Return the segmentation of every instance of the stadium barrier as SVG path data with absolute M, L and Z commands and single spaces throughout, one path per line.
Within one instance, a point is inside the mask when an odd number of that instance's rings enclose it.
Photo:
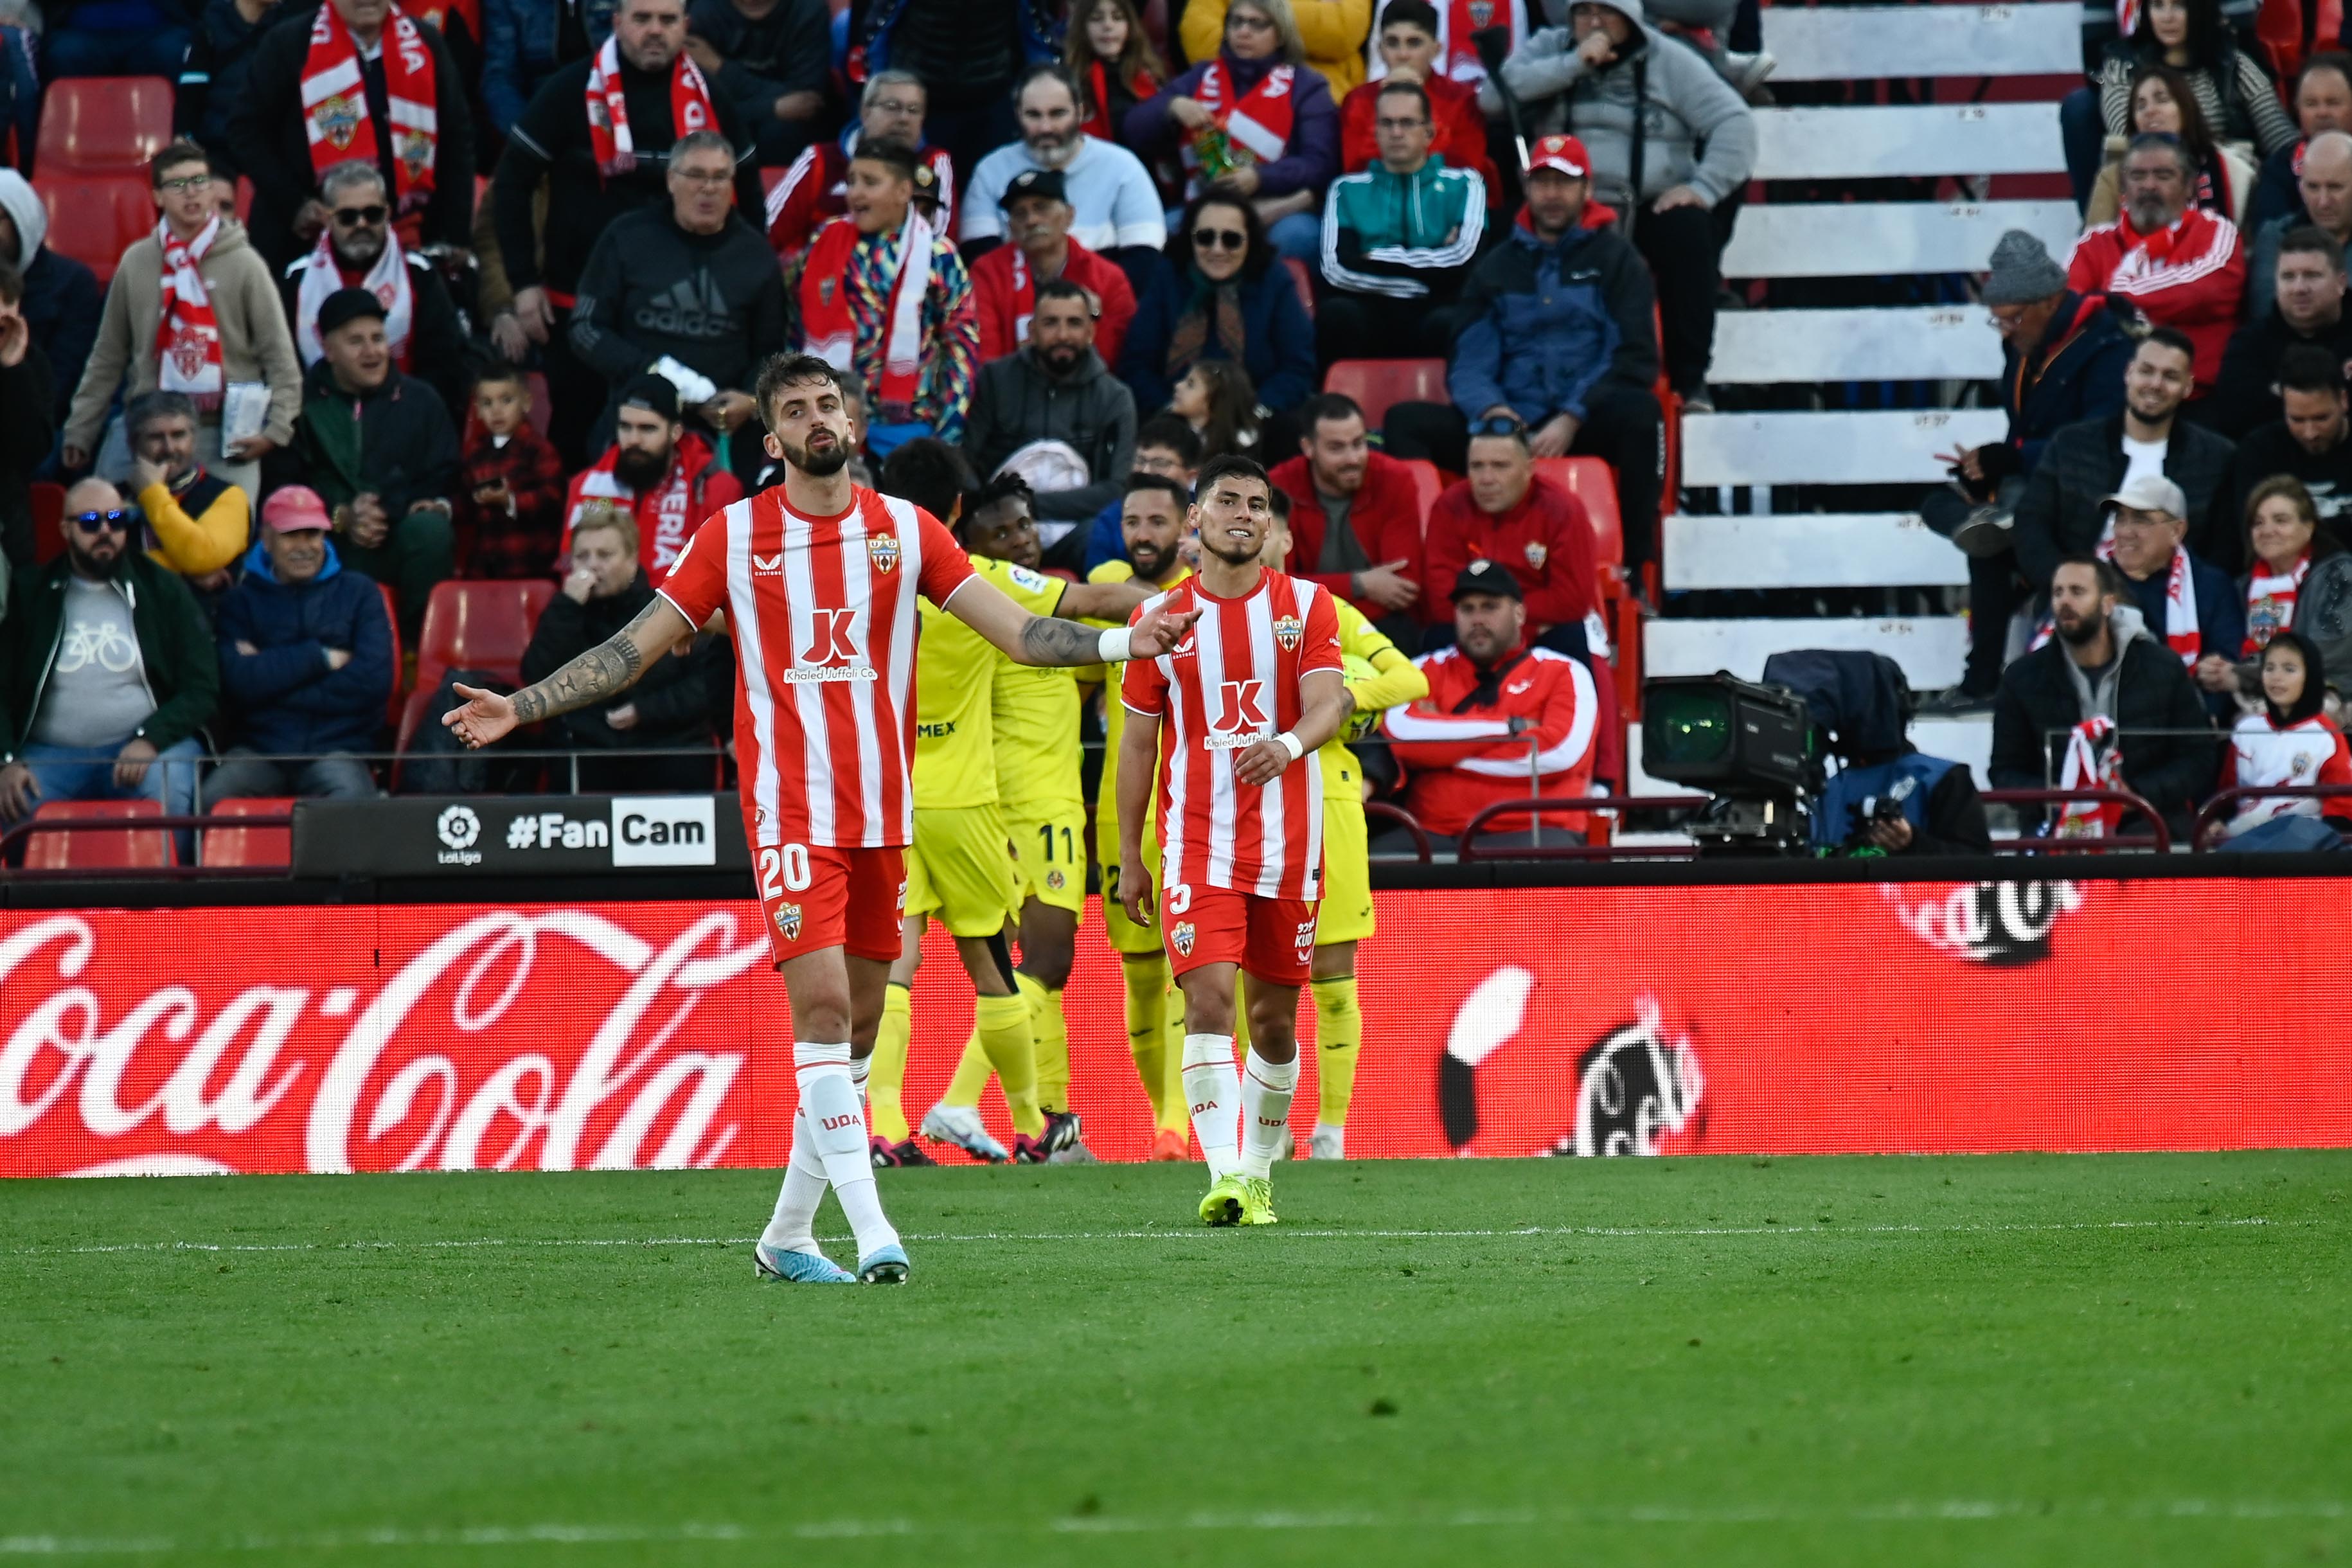
M 2278 857 L 2266 875 L 2215 878 L 2187 856 L 2069 863 L 2067 880 L 2012 861 L 1947 862 L 1933 882 L 1906 868 L 1791 879 L 1802 868 L 1598 867 L 1587 885 L 1531 887 L 1453 885 L 1378 892 L 1379 929 L 1358 964 L 1366 1032 L 1348 1139 L 1355 1156 L 2087 1151 L 2352 1145 L 2352 1028 L 2327 986 L 2263 990 L 2237 964 L 2158 964 L 2195 931 L 2263 931 L 2263 973 L 2333 973 L 2339 958 L 2328 921 L 2264 920 L 2276 908 L 2332 908 L 2344 885 L 2315 868 L 2329 857 Z M 792 1093 L 789 1021 L 754 902 L 625 899 L 556 903 L 320 904 L 0 910 L 0 1175 L 780 1165 Z M 1098 1154 L 1134 1160 L 1149 1147 L 1149 1115 L 1125 1046 L 1120 981 L 1090 906 L 1067 998 L 1075 1106 Z M 971 1023 L 971 995 L 938 932 L 917 992 L 906 1104 L 919 1111 L 942 1090 Z M 1302 1125 L 1315 1114 L 1315 1062 L 1308 1052 L 1297 1105 Z M 982 1109 L 1002 1133 L 1003 1109 L 992 1089 Z

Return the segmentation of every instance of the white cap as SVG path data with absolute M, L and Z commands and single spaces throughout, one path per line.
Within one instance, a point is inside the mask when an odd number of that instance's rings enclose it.
M 2102 507 L 2118 506 L 2143 511 L 2158 512 L 2178 520 L 2186 520 L 2189 510 L 2184 492 L 2177 483 L 2160 474 L 2143 474 L 2117 491 L 2103 498 Z

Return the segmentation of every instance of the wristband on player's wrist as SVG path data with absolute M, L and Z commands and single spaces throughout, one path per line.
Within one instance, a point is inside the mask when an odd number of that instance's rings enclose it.
M 1120 626 L 1103 630 L 1099 636 L 1097 648 L 1098 661 L 1107 664 L 1125 662 L 1129 658 L 1132 632 L 1131 627 Z
M 1298 761 L 1303 755 L 1305 749 L 1303 743 L 1294 732 L 1287 731 L 1277 733 L 1274 738 L 1286 750 L 1292 761 Z

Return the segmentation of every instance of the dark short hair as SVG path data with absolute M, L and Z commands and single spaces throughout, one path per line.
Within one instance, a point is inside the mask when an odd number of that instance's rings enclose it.
M 2126 154 L 2126 158 L 2147 151 L 2162 151 L 2173 158 L 2186 177 L 2193 179 L 2197 173 L 2194 156 L 2181 138 L 2170 132 L 2138 132 L 2130 137 Z
M 2305 61 L 2294 79 L 2294 87 L 2298 93 L 2302 83 L 2316 71 L 2326 70 L 2338 74 L 2348 85 L 2352 87 L 2352 55 L 2342 51 L 2322 51 L 2312 55 Z
M 1121 498 L 1142 491 L 1160 491 L 1171 497 L 1181 513 L 1190 504 L 1191 495 L 1181 482 L 1165 476 L 1143 472 L 1129 474 L 1125 483 Z
M 161 189 L 166 170 L 191 163 L 205 164 L 208 175 L 213 172 L 213 160 L 205 148 L 185 137 L 172 141 L 151 158 L 148 165 L 152 187 Z
M 905 441 L 890 454 L 880 474 L 877 487 L 882 493 L 910 501 L 943 522 L 957 514 L 959 501 L 966 501 L 981 488 L 977 476 L 961 450 L 934 437 L 923 437 Z
M 2148 331 L 2140 343 L 2142 347 L 2153 344 L 2178 352 L 2188 358 L 2193 370 L 2196 361 L 2195 342 L 2184 332 L 2170 326 L 2157 326 Z
M 850 156 L 852 162 L 862 160 L 884 163 L 903 178 L 914 183 L 920 160 L 917 148 L 907 142 L 894 138 L 861 138 Z
M 814 354 L 778 353 L 771 355 L 761 366 L 754 386 L 754 399 L 763 425 L 772 426 L 769 416 L 772 398 L 786 386 L 816 382 L 831 383 L 838 391 L 843 387 L 842 376 L 825 360 Z
M 159 390 L 142 395 L 131 401 L 122 416 L 125 432 L 134 437 L 151 423 L 162 418 L 179 417 L 187 419 L 193 430 L 200 422 L 199 411 L 193 398 L 184 393 Z
M 2091 568 L 2096 580 L 2100 595 L 2104 597 L 2125 598 L 2126 591 L 2124 580 L 2118 569 L 2110 562 L 2092 554 L 2077 552 L 2063 555 L 2053 574 L 2053 582 L 2056 569 L 2071 565 Z
M 1253 458 L 1239 454 L 1226 453 L 1210 459 L 1202 471 L 1195 488 L 1196 494 L 1206 496 L 1216 482 L 1227 477 L 1234 477 L 1261 483 L 1270 493 L 1275 489 L 1265 468 Z
M 1269 509 L 1273 515 L 1287 528 L 1291 514 L 1292 503 L 1288 494 L 1277 487 L 1273 487 L 1269 484 Z
M 1419 103 L 1424 119 L 1431 118 L 1433 113 L 1431 100 L 1424 88 L 1419 82 L 1398 78 L 1388 78 L 1381 82 L 1375 100 L 1391 96 L 1409 96 Z
M 2330 233 L 2315 225 L 2305 224 L 2289 228 L 2282 237 L 2279 252 L 2282 257 L 2291 253 L 2314 253 L 2321 255 L 2327 262 L 2332 271 L 2345 271 L 2345 254 L 2343 246 Z
M 1090 318 L 1097 314 L 1093 295 L 1081 285 L 1065 276 L 1036 284 L 1034 289 L 1035 304 L 1042 305 L 1047 299 L 1075 299 L 1080 301 Z
M 2336 353 L 2315 343 L 2297 343 L 2284 350 L 2278 362 L 2278 384 L 2282 391 L 2343 395 L 2346 390 L 2343 364 Z
M 1034 492 L 1028 481 L 1017 472 L 1008 469 L 1001 471 L 968 492 L 964 518 L 966 524 L 982 510 L 1017 499 L 1026 509 L 1034 505 Z
M 1361 406 L 1346 394 L 1325 392 L 1309 398 L 1298 410 L 1298 418 L 1311 441 L 1315 426 L 1325 421 L 1337 422 L 1365 417 Z
M 1180 416 L 1163 413 L 1154 415 L 1141 423 L 1135 439 L 1135 448 L 1152 447 L 1173 451 L 1185 468 L 1197 469 L 1202 460 L 1203 446 L 1198 432 Z
M 1433 39 L 1441 36 L 1438 11 L 1428 0 L 1390 0 L 1380 11 L 1376 34 L 1393 25 L 1403 24 L 1418 27 Z
M 473 378 L 472 388 L 477 391 L 486 385 L 512 384 L 520 386 L 527 385 L 527 374 L 520 367 L 502 360 L 493 360 L 483 366 Z

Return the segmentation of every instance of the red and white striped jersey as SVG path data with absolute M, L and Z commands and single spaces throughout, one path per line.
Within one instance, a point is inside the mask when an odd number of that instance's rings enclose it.
M 1136 617 L 1163 604 L 1171 613 L 1203 612 L 1172 653 L 1127 665 L 1122 700 L 1131 712 L 1161 721 L 1157 814 L 1163 887 L 1204 885 L 1277 899 L 1316 900 L 1322 891 L 1322 772 L 1311 757 L 1291 765 L 1269 785 L 1252 787 L 1235 782 L 1234 762 L 1252 742 L 1293 727 L 1301 716 L 1301 679 L 1310 672 L 1342 668 L 1338 619 L 1329 593 L 1308 581 L 1265 570 L 1255 590 L 1241 598 L 1221 599 L 1191 577 L 1138 608 Z
M 918 593 L 941 606 L 974 574 L 969 560 L 944 526 L 914 504 L 855 486 L 852 505 L 839 516 L 811 519 L 790 510 L 781 484 L 712 515 L 697 530 L 657 591 L 698 626 L 723 605 L 737 650 L 736 738 L 749 836 L 755 847 L 791 844 L 835 847 L 905 846 L 911 839 Z

